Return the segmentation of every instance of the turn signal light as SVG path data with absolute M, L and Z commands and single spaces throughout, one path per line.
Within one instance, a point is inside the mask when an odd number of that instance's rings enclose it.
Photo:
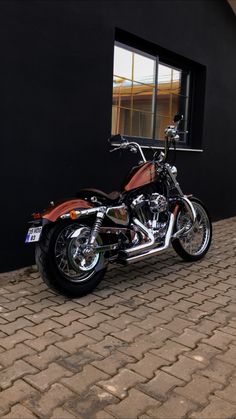
M 70 213 L 70 218 L 73 220 L 77 219 L 77 214 L 75 210 L 71 210 Z

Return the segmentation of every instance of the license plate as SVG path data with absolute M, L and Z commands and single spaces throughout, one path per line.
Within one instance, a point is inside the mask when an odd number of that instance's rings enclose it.
M 39 242 L 37 241 L 39 241 L 42 230 L 42 226 L 38 227 L 34 227 L 29 229 L 26 236 L 25 243 Z

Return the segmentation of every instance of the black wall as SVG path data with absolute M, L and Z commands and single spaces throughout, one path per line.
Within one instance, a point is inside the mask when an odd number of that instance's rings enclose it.
M 5 270 L 33 263 L 33 246 L 23 245 L 29 216 L 35 210 L 45 208 L 49 201 L 71 196 L 81 187 L 91 186 L 102 188 L 108 191 L 119 188 L 122 176 L 134 160 L 134 156 L 121 157 L 108 153 L 107 139 L 110 134 L 111 118 L 113 55 L 115 28 L 121 29 L 206 66 L 207 72 L 204 106 L 204 125 L 202 141 L 203 153 L 178 152 L 177 162 L 179 178 L 186 193 L 193 192 L 205 201 L 214 219 L 236 215 L 236 200 L 234 166 L 236 151 L 235 125 L 236 105 L 236 56 L 235 52 L 236 38 L 236 18 L 226 1 L 177 0 L 153 1 L 19 1 L 0 1 L 0 127 L 1 223 L 0 269 Z

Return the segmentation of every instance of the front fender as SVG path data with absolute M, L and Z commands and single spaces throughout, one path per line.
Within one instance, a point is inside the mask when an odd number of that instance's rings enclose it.
M 62 215 L 76 209 L 87 209 L 95 207 L 90 203 L 89 204 L 86 200 L 80 199 L 70 199 L 72 200 L 67 200 L 60 203 L 58 203 L 48 208 L 42 215 L 42 219 L 45 220 L 49 221 L 54 222 Z

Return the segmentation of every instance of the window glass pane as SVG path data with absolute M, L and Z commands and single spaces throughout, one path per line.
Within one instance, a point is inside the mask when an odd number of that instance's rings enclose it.
M 155 90 L 153 85 L 144 85 L 136 83 L 134 83 L 133 88 L 133 108 L 136 110 L 146 111 L 149 112 L 153 112 L 153 103 Z
M 112 135 L 115 135 L 118 131 L 119 133 L 118 126 L 118 107 L 114 105 L 112 107 L 112 127 L 111 131 Z
M 117 77 L 114 77 L 113 84 L 113 105 L 120 106 L 128 108 L 131 108 L 132 92 L 132 81 L 125 79 Z
M 183 114 L 185 118 L 185 112 L 186 106 L 188 99 L 188 97 L 180 95 L 172 94 L 172 111 L 174 112 L 174 116 L 177 113 Z
M 169 116 L 165 116 L 163 115 L 157 114 L 156 119 L 156 133 L 155 138 L 159 140 L 164 140 L 164 131 L 167 126 L 170 125 L 170 120 Z
M 148 138 L 152 138 L 152 121 L 153 115 L 149 113 L 134 110 L 132 113 L 132 124 L 131 135 L 134 136 Z
M 158 71 L 157 101 L 156 131 L 155 138 L 160 139 L 164 139 L 164 131 L 165 125 L 163 124 L 169 125 L 173 120 L 174 114 L 180 113 L 184 115 L 185 123 L 182 122 L 181 124 L 186 131 L 187 127 L 188 102 L 189 78 L 189 74 L 175 68 L 161 64 L 159 64 Z M 182 136 L 179 140 L 184 140 L 187 138 Z
M 113 94 L 113 104 L 114 108 L 112 114 L 112 130 L 113 134 L 119 134 L 152 138 L 153 134 L 154 105 L 155 101 L 155 87 L 154 83 L 155 77 L 155 66 L 156 60 L 120 47 L 115 47 L 114 56 Z
M 133 74 L 134 81 L 147 84 L 153 84 L 155 79 L 155 60 L 136 53 L 134 53 L 134 76 Z
M 158 69 L 158 85 L 161 84 L 166 83 L 170 83 L 171 81 L 171 68 L 167 66 L 162 65 L 164 64 L 159 64 Z
M 176 81 L 180 81 L 181 73 L 181 71 L 179 70 L 174 70 L 173 68 L 173 80 Z
M 117 106 L 113 106 L 112 111 L 112 134 L 114 135 L 118 133 L 127 135 L 131 135 L 131 124 L 132 120 L 131 119 L 132 113 L 131 109 L 128 109 Z
M 131 51 L 115 46 L 114 53 L 114 65 L 113 74 L 124 78 L 132 79 L 132 57 L 133 53 Z
M 175 94 L 181 93 L 181 83 L 182 71 L 173 70 L 172 75 L 171 89 L 172 93 L 177 93 Z
M 158 61 L 158 57 L 150 57 L 138 52 L 131 51 L 127 48 L 120 46 L 115 46 L 114 55 L 113 94 L 112 123 L 112 133 L 148 138 L 159 139 L 164 139 L 164 128 L 172 122 L 175 114 L 180 113 L 184 115 L 184 119 L 181 123 L 181 130 L 188 130 L 187 122 L 188 118 L 189 96 L 189 73 L 177 68 Z M 186 135 L 180 137 L 180 141 L 186 141 Z

